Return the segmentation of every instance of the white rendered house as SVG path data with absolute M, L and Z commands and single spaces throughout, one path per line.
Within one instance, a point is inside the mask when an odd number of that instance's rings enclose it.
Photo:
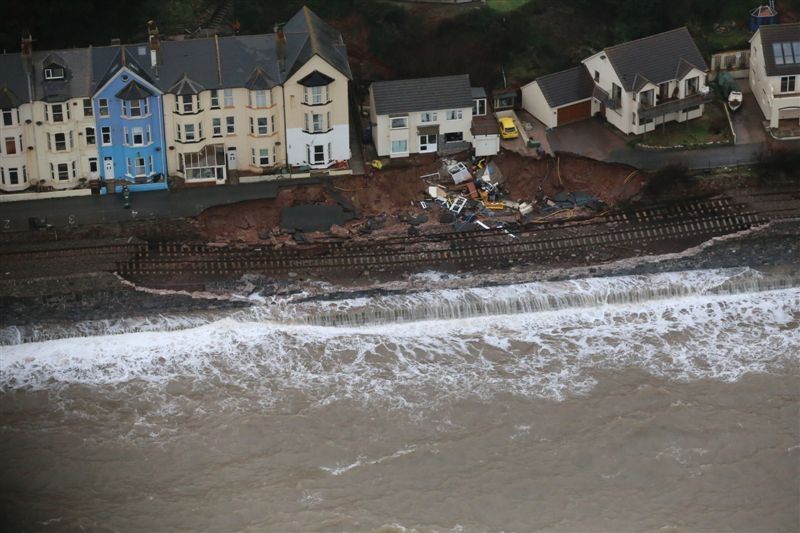
M 750 85 L 754 96 L 771 128 L 778 128 L 780 120 L 793 120 L 800 123 L 800 23 L 760 26 L 750 41 L 751 48 L 750 63 Z

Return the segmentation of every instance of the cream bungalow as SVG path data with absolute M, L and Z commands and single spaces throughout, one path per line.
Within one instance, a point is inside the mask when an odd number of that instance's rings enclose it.
M 711 100 L 706 81 L 708 67 L 687 29 L 684 27 L 607 48 L 582 61 L 583 66 L 540 78 L 523 87 L 523 107 L 549 128 L 599 114 L 625 134 L 641 134 L 669 121 L 681 122 L 703 116 L 704 104 Z M 589 86 L 586 79 L 591 80 L 591 95 L 587 90 Z
M 750 65 L 750 84 L 753 93 L 771 129 L 778 128 L 781 120 L 791 120 L 796 123 L 800 117 L 800 23 L 760 26 L 750 41 L 751 46 Z
M 370 106 L 370 119 L 373 139 L 378 156 L 405 157 L 417 153 L 441 153 L 467 149 L 473 142 L 473 109 L 485 116 L 486 112 L 486 94 L 476 92 L 474 98 L 468 75 L 456 75 L 429 78 L 376 82 L 371 85 L 369 90 Z M 492 133 L 481 128 L 480 134 L 482 138 Z

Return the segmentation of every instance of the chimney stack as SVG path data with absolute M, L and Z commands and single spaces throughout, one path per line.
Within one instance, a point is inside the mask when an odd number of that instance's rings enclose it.
M 149 39 L 149 45 L 151 64 L 151 66 L 157 73 L 158 67 L 161 63 L 160 40 L 159 30 L 154 20 L 149 20 L 147 24 Z
M 276 26 L 276 51 L 279 68 L 281 72 L 285 72 L 286 66 L 286 37 L 282 26 Z
M 26 69 L 26 70 L 30 71 L 32 67 L 33 40 L 31 35 L 28 32 L 28 35 L 21 38 L 21 58 Z

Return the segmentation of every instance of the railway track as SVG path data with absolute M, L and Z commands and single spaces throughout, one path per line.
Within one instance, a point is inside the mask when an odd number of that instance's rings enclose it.
M 64 246 L 52 249 L 0 250 L 0 263 L 14 271 L 25 272 L 44 262 L 84 271 L 115 271 L 130 279 L 149 282 L 184 280 L 193 281 L 238 276 L 248 271 L 284 276 L 290 272 L 351 273 L 432 268 L 490 267 L 533 262 L 545 264 L 562 262 L 574 258 L 598 259 L 681 250 L 712 238 L 752 228 L 774 220 L 800 218 L 800 189 L 785 189 L 686 201 L 610 213 L 584 220 L 541 222 L 495 229 L 464 232 L 442 232 L 359 241 L 330 241 L 280 248 L 262 245 L 220 247 L 201 243 L 173 242 L 135 242 Z

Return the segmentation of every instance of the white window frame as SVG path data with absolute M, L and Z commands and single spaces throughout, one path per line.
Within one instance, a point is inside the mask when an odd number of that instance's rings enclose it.
M 93 117 L 94 115 L 92 101 L 90 98 L 84 98 L 83 101 L 83 111 L 84 117 Z
M 260 108 L 269 107 L 271 104 L 271 95 L 269 91 L 265 90 L 252 90 L 248 92 L 249 104 L 251 107 Z
M 390 149 L 392 154 L 404 154 L 408 153 L 408 139 L 398 139 L 396 140 L 392 140 L 390 144 Z M 395 150 L 395 143 L 400 143 L 404 146 L 404 150 Z
M 781 76 L 780 81 L 780 93 L 791 93 L 796 92 L 797 86 L 797 76 L 792 75 L 790 76 Z
M 67 134 L 61 132 L 53 134 L 53 147 L 54 151 L 59 152 L 64 152 L 69 151 Z M 63 136 L 63 140 L 61 143 L 63 148 L 59 148 L 59 136 Z
M 194 113 L 195 109 L 194 95 L 179 95 L 178 100 L 179 109 L 179 113 L 187 114 Z
M 194 124 L 183 124 L 183 136 L 185 142 L 193 142 L 198 140 L 196 135 L 195 126 Z
M 140 127 L 135 127 L 131 129 L 131 146 L 145 146 L 145 135 L 144 128 Z M 139 138 L 138 141 L 140 142 L 137 142 L 137 137 Z
M 226 116 L 225 119 L 225 129 L 226 135 L 235 135 L 235 117 L 233 116 Z
M 17 137 L 12 136 L 4 138 L 3 147 L 2 147 L 6 155 L 14 155 L 18 153 L 17 144 Z M 8 150 L 9 144 L 10 139 L 13 152 Z M 21 150 L 21 145 L 19 146 L 20 150 Z
M 232 89 L 223 89 L 223 99 L 224 107 L 233 107 L 235 104 L 234 98 L 234 94 Z
M 396 130 L 399 129 L 408 129 L 408 116 L 403 116 L 401 117 L 390 117 L 390 129 Z
M 20 176 L 19 169 L 15 167 L 11 167 L 7 169 L 8 171 L 8 184 L 11 185 L 17 185 L 20 183 L 19 178 Z M 14 175 L 15 181 L 12 177 L 12 173 L 13 171 Z
M 98 115 L 101 117 L 106 117 L 110 116 L 109 104 L 109 100 L 101 97 L 98 101 Z
M 134 159 L 133 166 L 134 176 L 147 176 L 147 165 L 146 160 L 144 156 L 139 156 L 137 155 Z M 140 166 L 139 161 L 142 161 Z M 138 171 L 141 169 L 141 173 Z
M 64 121 L 65 113 L 64 108 L 62 104 L 49 104 L 48 106 L 50 110 L 50 121 L 54 123 L 63 123 Z M 59 118 L 56 118 L 57 113 Z
M 55 172 L 54 179 L 57 179 L 59 181 L 66 181 L 70 179 L 70 165 L 67 163 L 59 163 L 55 165 Z
M 424 112 L 420 113 L 420 123 L 427 123 L 436 122 L 437 120 L 437 113 L 435 112 Z
M 94 127 L 85 127 L 85 139 L 87 145 L 97 145 L 96 136 L 96 131 Z
M 64 79 L 65 75 L 65 70 L 62 68 L 44 68 L 44 76 L 45 80 L 57 80 Z
M 213 117 L 212 120 L 212 137 L 222 137 L 222 120 L 218 117 Z
M 462 119 L 463 115 L 463 113 L 461 109 L 457 109 L 453 110 L 448 110 L 446 113 L 446 119 L 449 120 L 458 120 Z
M 17 121 L 15 123 L 15 115 L 17 115 L 17 109 L 7 109 L 2 111 L 2 124 L 5 126 L 14 126 Z
M 220 107 L 219 91 L 217 90 L 211 90 L 210 93 L 210 108 L 213 109 L 219 109 Z
M 98 158 L 96 157 L 89 157 L 88 160 L 88 168 L 90 173 L 96 173 L 99 171 L 98 162 Z
M 112 141 L 111 128 L 107 126 L 103 126 L 101 129 L 101 146 L 112 146 Z

